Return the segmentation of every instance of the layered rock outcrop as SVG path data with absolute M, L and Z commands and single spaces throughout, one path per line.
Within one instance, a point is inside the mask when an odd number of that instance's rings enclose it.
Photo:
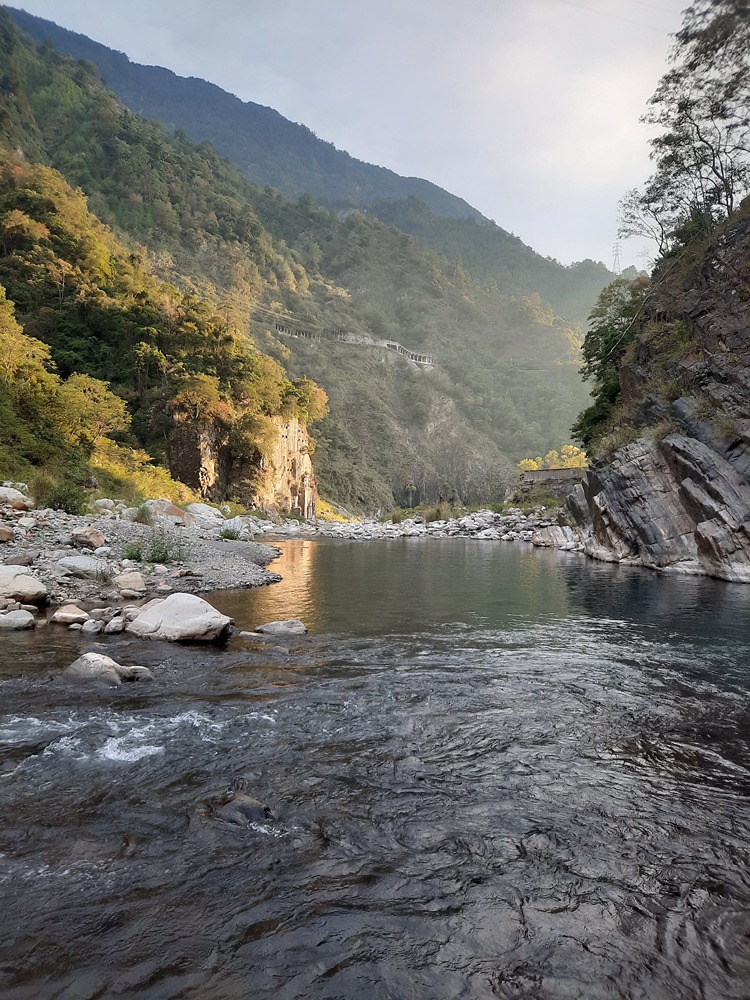
M 621 422 L 641 435 L 593 464 L 581 486 L 577 487 L 568 501 L 573 520 L 582 530 L 585 550 L 594 557 L 616 561 L 630 561 L 664 571 L 698 573 L 738 582 L 750 582 L 750 204 L 686 265 L 668 267 L 656 283 L 639 320 L 635 340 L 620 369 Z
M 311 457 L 311 445 L 306 426 L 295 417 L 274 417 L 268 419 L 274 426 L 273 438 L 264 455 L 257 453 L 249 456 L 235 452 L 229 438 L 217 424 L 175 422 L 169 437 L 169 462 L 172 473 L 180 480 L 200 492 L 202 496 L 217 503 L 236 498 L 245 505 L 296 513 L 306 518 L 315 516 L 318 493 Z

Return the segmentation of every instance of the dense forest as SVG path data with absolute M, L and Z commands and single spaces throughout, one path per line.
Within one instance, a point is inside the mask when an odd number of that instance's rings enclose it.
M 500 498 L 519 458 L 561 445 L 586 396 L 578 374 L 581 328 L 564 319 L 520 278 L 525 295 L 507 293 L 516 267 L 469 252 L 465 226 L 483 230 L 478 223 L 462 219 L 445 254 L 373 213 L 320 208 L 310 194 L 288 201 L 275 188 L 261 188 L 209 146 L 139 117 L 106 89 L 92 65 L 72 60 L 45 44 L 36 49 L 3 13 L 0 28 L 4 74 L 0 86 L 0 138 L 5 145 L 3 221 L 5 240 L 1 279 L 26 334 L 47 345 L 60 378 L 82 374 L 108 383 L 127 407 L 132 444 L 169 463 L 169 427 L 181 399 L 202 420 L 218 420 L 243 456 L 261 452 L 266 417 L 295 409 L 322 418 L 326 407 L 316 383 L 328 393 L 330 412 L 317 426 L 316 467 L 323 494 L 362 510 L 390 504 L 408 495 L 427 500 L 451 496 L 475 502 Z M 278 319 L 323 335 L 338 329 L 373 340 L 391 339 L 435 356 L 435 368 L 423 369 L 380 347 L 284 338 L 277 331 Z M 596 265 L 581 265 L 592 297 L 607 278 Z M 521 243 L 506 234 L 492 239 L 514 252 Z M 75 215 L 77 231 L 66 234 Z

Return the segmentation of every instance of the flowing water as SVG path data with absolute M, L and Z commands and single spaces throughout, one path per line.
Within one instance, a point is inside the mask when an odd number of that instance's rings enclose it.
M 246 629 L 273 618 L 303 617 L 310 635 L 269 640 L 236 635 L 225 649 L 178 647 L 114 636 L 97 646 L 56 627 L 3 637 L 0 653 L 0 996 L 5 1000 L 308 998 L 613 998 L 733 1000 L 750 997 L 750 588 L 701 579 L 667 577 L 511 544 L 417 539 L 370 543 L 288 542 L 277 565 L 285 582 L 259 590 L 216 595 L 211 599 Z M 85 648 L 101 648 L 121 662 L 151 665 L 158 679 L 113 690 L 65 685 L 59 671 Z M 269 812 L 246 802 L 243 794 L 267 803 Z

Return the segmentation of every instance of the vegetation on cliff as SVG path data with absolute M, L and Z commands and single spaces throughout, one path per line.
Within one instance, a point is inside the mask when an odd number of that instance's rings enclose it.
M 651 141 L 654 172 L 642 191 L 631 191 L 622 202 L 622 235 L 649 236 L 658 250 L 651 279 L 617 280 L 603 290 L 591 315 L 584 342 L 582 376 L 592 384 L 593 404 L 580 414 L 574 428 L 577 439 L 595 454 L 606 455 L 651 427 L 651 433 L 663 434 L 674 428 L 677 413 L 685 426 L 710 416 L 726 429 L 732 422 L 731 409 L 739 413 L 736 395 L 713 385 L 714 348 L 728 332 L 731 352 L 745 349 L 736 307 L 748 296 L 746 224 L 750 211 L 750 123 L 746 112 L 750 101 L 750 7 L 747 0 L 698 0 L 687 8 L 670 57 L 671 65 L 655 92 L 644 120 L 660 129 Z
M 145 251 L 122 246 L 88 210 L 83 194 L 72 190 L 59 173 L 0 149 L 0 281 L 3 287 L 0 362 L 7 404 L 15 416 L 4 424 L 5 446 L 31 465 L 60 467 L 60 448 L 80 471 L 101 438 L 113 435 L 136 449 L 145 448 L 158 459 L 168 460 L 171 427 L 182 418 L 221 426 L 235 453 L 253 456 L 262 453 L 269 418 L 279 414 L 299 414 L 310 420 L 323 417 L 326 397 L 310 380 L 289 381 L 280 365 L 253 347 L 205 300 L 164 283 L 150 273 Z M 5 469 L 17 467 L 7 455 Z

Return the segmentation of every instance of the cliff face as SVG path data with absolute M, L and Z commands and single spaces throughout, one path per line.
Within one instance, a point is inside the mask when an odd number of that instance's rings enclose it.
M 750 205 L 728 225 L 707 248 L 682 267 L 678 261 L 659 278 L 640 318 L 634 342 L 620 369 L 623 422 L 636 438 L 593 464 L 582 485 L 575 489 L 569 504 L 575 522 L 582 528 L 585 551 L 598 558 L 633 562 L 662 570 L 703 574 L 740 582 L 750 582 Z
M 197 490 L 207 499 L 218 502 L 234 499 L 249 506 L 295 513 L 307 518 L 315 516 L 318 493 L 310 452 L 310 442 L 306 427 L 295 417 L 290 418 L 274 417 L 272 421 L 276 431 L 273 442 L 264 457 L 258 454 L 252 456 L 238 455 L 232 449 L 226 434 L 218 423 L 201 424 L 176 421 L 171 431 L 169 441 L 169 462 L 172 473 L 183 482 Z

